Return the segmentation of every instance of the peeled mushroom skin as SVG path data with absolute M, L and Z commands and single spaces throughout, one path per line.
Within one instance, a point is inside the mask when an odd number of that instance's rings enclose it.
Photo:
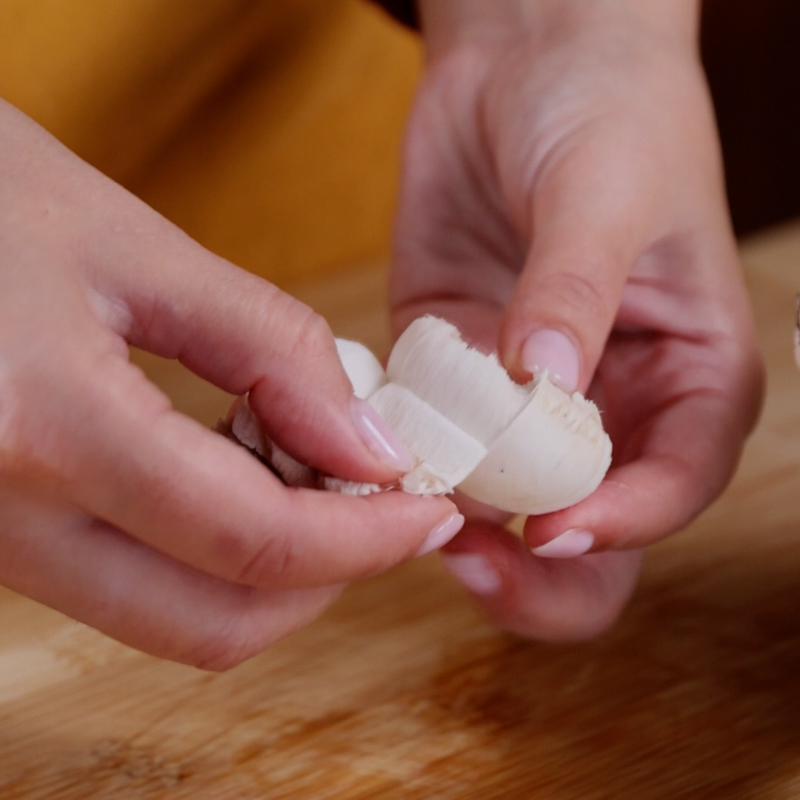
M 416 493 L 446 493 L 458 487 L 464 494 L 496 508 L 516 514 L 543 514 L 573 505 L 596 490 L 611 463 L 611 441 L 603 429 L 597 406 L 578 393 L 567 394 L 543 376 L 523 387 L 513 382 L 494 355 L 486 355 L 466 345 L 455 327 L 444 320 L 429 316 L 414 320 L 398 340 L 390 355 L 384 383 L 374 377 L 374 365 L 358 368 L 373 373 L 372 382 L 379 387 L 365 396 L 419 463 L 401 482 L 402 489 Z M 364 355 L 350 351 L 349 363 L 342 362 L 349 373 Z
M 390 382 L 405 386 L 487 447 L 503 432 L 528 401 L 528 391 L 512 381 L 494 354 L 486 355 L 468 346 L 454 326 L 436 317 L 426 316 L 414 321 L 399 338 L 392 350 L 387 365 L 387 376 Z
M 523 386 L 513 382 L 494 354 L 486 355 L 467 345 L 453 324 L 429 315 L 413 321 L 392 348 L 386 372 L 368 348 L 357 342 L 337 339 L 337 351 L 356 395 L 371 404 L 415 459 L 415 467 L 400 479 L 397 486 L 413 494 L 446 494 L 457 488 L 467 496 L 505 512 L 530 515 L 552 512 L 577 503 L 598 488 L 611 462 L 611 442 L 603 428 L 598 408 L 577 392 L 570 395 L 551 383 L 545 374 Z M 263 459 L 289 486 L 322 487 L 354 496 L 394 488 L 323 476 L 284 453 L 266 436 L 244 397 L 237 400 L 220 429 Z
M 596 406 L 579 394 L 569 395 L 544 378 L 533 385 L 529 402 L 501 436 L 495 442 L 483 460 L 458 487 L 467 496 L 511 513 L 531 515 L 549 513 L 575 504 L 593 492 L 601 482 L 611 462 L 611 443 L 602 428 Z
M 487 454 L 487 448 L 444 415 L 401 384 L 387 383 L 371 396 L 368 401 L 403 443 L 407 445 L 418 464 L 401 479 L 401 486 L 406 491 L 417 494 L 441 494 L 449 492 L 475 468 Z

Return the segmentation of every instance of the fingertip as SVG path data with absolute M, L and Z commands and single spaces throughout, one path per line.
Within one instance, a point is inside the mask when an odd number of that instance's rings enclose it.
M 574 642 L 589 639 L 606 631 L 617 619 L 635 586 L 641 560 L 641 552 L 600 553 L 559 560 L 536 557 L 522 540 L 503 529 L 481 523 L 468 526 L 442 553 L 443 568 L 468 591 L 498 627 L 524 637 L 553 642 Z
M 591 553 L 598 553 L 610 549 L 618 549 L 626 547 L 636 523 L 629 518 L 636 504 L 641 501 L 635 486 L 630 490 L 623 481 L 609 480 L 608 475 L 593 494 L 574 506 L 547 514 L 527 517 L 523 530 L 523 540 L 536 559 L 572 559 Z M 643 543 L 634 535 L 635 543 L 631 543 L 630 547 L 640 547 Z
M 404 445 L 374 408 L 365 400 L 353 395 L 350 401 L 350 411 L 354 426 L 370 454 L 380 462 L 383 467 L 392 471 L 399 475 L 410 471 L 415 465 L 412 457 Z
M 368 403 L 349 392 L 345 394 L 326 390 L 326 384 L 321 380 L 318 391 L 289 396 L 274 396 L 282 391 L 280 387 L 264 389 L 261 384 L 249 393 L 250 404 L 257 419 L 259 428 L 286 453 L 299 463 L 340 479 L 364 483 L 390 484 L 414 467 L 413 460 L 404 446 Z
M 519 352 L 518 361 L 519 366 L 525 373 L 535 377 L 546 374 L 551 381 L 570 394 L 578 389 L 581 372 L 581 359 L 578 347 L 570 336 L 559 330 L 541 329 L 533 332 L 525 339 Z
M 546 371 L 553 382 L 560 385 L 568 392 L 585 391 L 601 355 L 617 314 L 633 259 L 633 253 L 621 254 L 603 246 L 599 239 L 584 233 L 580 242 L 556 237 L 533 245 L 503 318 L 500 333 L 500 352 L 502 361 L 514 379 L 523 382 Z
M 561 301 L 557 295 L 548 297 L 546 292 L 539 286 L 535 275 L 523 274 L 502 319 L 499 335 L 499 358 L 513 380 L 522 385 L 546 373 L 550 381 L 569 393 L 583 389 L 598 357 L 607 333 L 605 320 L 600 323 L 603 327 L 598 336 L 597 329 L 598 321 L 588 314 L 577 319 L 572 309 Z
M 465 520 L 464 516 L 459 513 L 452 513 L 434 526 L 417 552 L 415 556 L 420 557 L 441 548 L 453 539 L 463 527 Z
M 499 594 L 503 586 L 502 577 L 494 565 L 484 554 L 476 552 L 460 552 L 451 553 L 443 552 L 441 559 L 443 568 L 463 586 L 472 593 L 481 596 L 489 596 Z
M 594 534 L 587 530 L 573 528 L 568 530 L 545 543 L 531 548 L 531 553 L 540 558 L 565 559 L 573 558 L 584 555 L 592 550 L 595 539 Z
M 526 521 L 523 536 L 535 557 L 550 559 L 572 559 L 588 553 L 598 554 L 603 552 L 642 549 L 682 529 L 713 500 L 722 481 L 715 477 L 708 479 L 697 470 L 698 465 L 665 454 L 647 455 L 610 471 L 595 492 L 575 506 L 549 514 L 529 517 Z
M 499 526 L 485 520 L 476 521 L 471 520 L 462 530 L 441 552 L 442 567 L 471 593 L 482 599 L 495 601 L 502 596 L 506 585 L 506 574 L 509 570 L 510 562 L 514 560 L 519 543 L 517 538 Z

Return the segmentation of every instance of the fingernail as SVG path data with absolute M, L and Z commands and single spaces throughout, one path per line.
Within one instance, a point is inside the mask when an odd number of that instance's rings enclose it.
M 476 594 L 483 595 L 496 594 L 502 587 L 502 582 L 499 574 L 486 557 L 480 554 L 472 553 L 465 553 L 451 554 L 442 554 L 442 562 L 444 569 L 454 577 L 468 589 Z
M 587 530 L 571 529 L 543 545 L 532 549 L 533 554 L 539 557 L 561 559 L 573 558 L 587 553 L 592 547 L 594 543 L 594 535 Z
M 521 358 L 523 368 L 535 376 L 547 371 L 551 381 L 570 393 L 577 390 L 580 370 L 579 357 L 573 342 L 564 334 L 558 331 L 545 329 L 533 332 L 522 347 Z
M 353 396 L 351 400 L 351 414 L 356 428 L 370 451 L 379 459 L 404 473 L 410 471 L 414 466 L 414 462 L 408 451 L 376 411 L 363 399 Z
M 428 535 L 425 541 L 416 554 L 417 557 L 423 556 L 441 547 L 452 539 L 462 528 L 465 520 L 462 514 L 454 513 L 436 526 Z

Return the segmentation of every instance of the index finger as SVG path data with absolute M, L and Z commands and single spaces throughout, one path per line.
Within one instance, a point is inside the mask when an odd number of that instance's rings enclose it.
M 63 397 L 63 389 L 41 393 L 37 419 L 59 419 L 41 454 L 67 483 L 70 499 L 87 511 L 173 558 L 224 580 L 267 588 L 295 588 L 334 584 L 382 571 L 428 547 L 441 544 L 457 532 L 461 518 L 445 498 L 416 498 L 395 492 L 358 499 L 320 491 L 285 487 L 247 451 L 173 410 L 168 401 L 136 368 L 112 355 L 99 368 L 63 386 L 84 385 L 80 401 Z

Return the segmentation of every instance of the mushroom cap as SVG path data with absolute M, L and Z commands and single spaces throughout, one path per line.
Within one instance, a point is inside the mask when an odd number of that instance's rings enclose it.
M 379 360 L 366 346 L 359 342 L 336 338 L 336 345 L 340 361 L 353 387 L 354 394 L 361 399 L 366 399 L 387 382 L 387 376 Z
M 466 344 L 453 324 L 430 315 L 414 321 L 399 338 L 390 356 L 385 375 L 376 358 L 360 344 L 340 341 L 338 347 L 344 365 L 358 395 L 366 398 L 416 459 L 417 465 L 400 483 L 406 491 L 423 494 L 448 492 L 457 487 L 466 495 L 504 511 L 523 514 L 545 514 L 575 504 L 597 489 L 611 462 L 611 441 L 603 429 L 598 407 L 578 393 L 569 395 L 543 376 L 522 387 L 513 382 L 494 354 L 484 354 Z
M 611 441 L 603 430 L 596 406 L 576 392 L 571 396 L 554 385 L 545 377 L 531 387 L 529 402 L 489 449 L 486 456 L 458 487 L 467 496 L 511 513 L 531 515 L 549 513 L 575 504 L 593 492 L 603 479 L 611 462 Z

